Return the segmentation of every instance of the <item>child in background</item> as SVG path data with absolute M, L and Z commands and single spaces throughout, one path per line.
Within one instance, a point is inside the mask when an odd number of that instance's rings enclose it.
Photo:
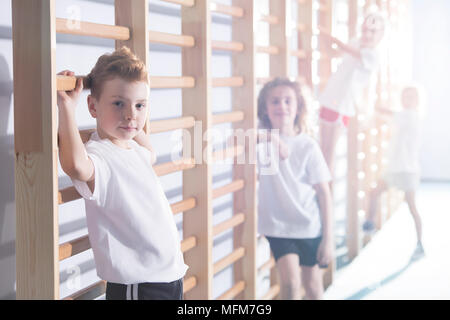
M 405 192 L 405 198 L 414 221 L 417 235 L 417 245 L 412 257 L 413 261 L 423 256 L 424 252 L 422 244 L 422 223 L 421 218 L 417 209 L 415 197 L 420 181 L 419 149 L 420 145 L 420 126 L 419 107 L 421 103 L 418 87 L 410 86 L 403 89 L 402 94 L 402 103 L 403 109 L 395 114 L 392 110 L 378 108 L 379 111 L 393 115 L 393 132 L 388 155 L 388 163 L 386 173 L 383 179 L 377 183 L 377 188 L 372 191 L 370 195 L 370 202 L 367 219 L 363 225 L 363 230 L 368 233 L 375 231 L 375 218 L 377 211 L 379 198 L 384 191 L 391 187 L 397 188 Z
M 322 39 L 329 43 L 329 49 L 333 43 L 337 46 L 337 51 L 333 49 L 332 55 L 343 54 L 342 61 L 336 72 L 332 74 L 319 98 L 321 107 L 319 116 L 320 120 L 320 143 L 323 154 L 332 174 L 334 171 L 334 159 L 337 142 L 343 127 L 348 127 L 349 119 L 355 115 L 355 103 L 363 93 L 363 89 L 367 87 L 378 66 L 378 55 L 376 49 L 384 34 L 384 20 L 379 14 L 373 13 L 366 17 L 362 26 L 362 34 L 361 38 L 352 40 L 348 45 L 335 38 L 325 31 L 320 28 L 320 35 Z
M 124 47 L 112 53 L 101 56 L 86 80 L 86 87 L 92 90 L 87 100 L 89 111 L 97 123 L 97 131 L 92 134 L 89 141 L 83 145 L 75 119 L 75 110 L 83 85 L 82 79 L 77 79 L 76 88 L 70 92 L 58 91 L 59 125 L 58 132 L 60 161 L 62 168 L 71 178 L 77 191 L 81 194 L 85 201 L 88 231 L 90 243 L 93 250 L 98 276 L 107 281 L 106 300 L 127 299 L 145 300 L 150 299 L 183 299 L 183 278 L 188 267 L 184 263 L 177 230 L 171 209 L 162 187 L 152 167 L 155 157 L 149 142 L 149 137 L 143 130 L 148 114 L 149 81 L 146 66 L 132 54 L 128 48 Z M 74 76 L 72 71 L 62 71 L 59 75 Z
M 332 203 L 328 184 L 331 178 L 328 168 L 317 143 L 305 133 L 306 129 L 305 122 L 306 108 L 297 83 L 283 78 L 277 78 L 264 86 L 258 97 L 258 117 L 262 128 L 269 130 L 268 136 L 261 129 L 258 135 L 259 191 L 258 216 L 259 233 L 266 237 L 276 261 L 276 265 L 281 281 L 281 299 L 301 299 L 301 283 L 305 287 L 306 299 L 321 299 L 323 294 L 323 276 L 319 267 L 326 267 L 333 260 Z M 277 170 L 264 174 L 263 165 L 275 160 Z

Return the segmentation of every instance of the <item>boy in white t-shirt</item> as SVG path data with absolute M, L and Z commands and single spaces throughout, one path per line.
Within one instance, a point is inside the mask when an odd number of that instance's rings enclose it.
M 403 89 L 402 94 L 402 103 L 403 109 L 395 113 L 391 110 L 382 108 L 378 108 L 379 111 L 393 116 L 393 132 L 389 147 L 387 168 L 383 177 L 377 184 L 377 188 L 373 190 L 370 196 L 370 201 L 367 219 L 363 225 L 363 230 L 369 233 L 375 231 L 375 217 L 377 212 L 379 197 L 390 187 L 396 188 L 405 192 L 405 198 L 415 223 L 417 238 L 417 245 L 412 257 L 413 260 L 422 257 L 424 254 L 422 243 L 422 221 L 417 208 L 415 197 L 420 181 L 419 149 L 420 147 L 420 123 L 419 110 L 420 100 L 418 87 L 412 86 L 408 86 Z
M 321 93 L 319 97 L 319 102 L 321 106 L 319 117 L 320 119 L 320 141 L 323 154 L 332 174 L 334 171 L 334 158 L 337 142 L 343 127 L 348 127 L 349 121 L 355 114 L 355 102 L 359 100 L 363 93 L 364 88 L 368 86 L 378 67 L 378 59 L 377 46 L 383 37 L 384 31 L 384 19 L 378 13 L 372 13 L 366 17 L 362 26 L 362 34 L 360 38 L 351 41 L 347 44 L 332 36 L 324 30 L 320 29 L 320 34 L 321 38 L 329 43 L 330 54 L 335 55 L 342 55 L 342 61 L 337 69 L 328 80 L 325 88 Z M 331 48 L 331 44 L 336 44 L 337 50 Z
M 325 268 L 333 261 L 333 250 L 332 203 L 329 185 L 331 178 L 327 165 L 317 142 L 307 134 L 306 121 L 306 107 L 298 84 L 285 78 L 276 78 L 265 85 L 258 96 L 258 115 L 260 126 L 268 131 L 261 130 L 258 135 L 258 160 L 259 180 L 258 203 L 258 230 L 268 241 L 273 254 L 281 281 L 281 298 L 292 300 L 301 299 L 301 284 L 305 288 L 305 299 L 321 299 L 323 295 L 323 276 L 321 268 Z
M 76 88 L 71 92 L 58 91 L 59 125 L 58 132 L 60 161 L 62 168 L 71 178 L 75 187 L 85 200 L 87 223 L 90 243 L 93 250 L 98 276 L 107 281 L 106 300 L 127 299 L 145 300 L 152 299 L 183 299 L 183 278 L 188 267 L 184 263 L 178 234 L 171 209 L 160 183 L 152 167 L 156 158 L 149 141 L 149 137 L 143 130 L 148 114 L 148 103 L 149 87 L 146 66 L 132 54 L 128 48 L 123 47 L 113 53 L 101 56 L 85 81 L 84 87 L 91 89 L 91 93 L 88 97 L 88 109 L 97 122 L 97 131 L 92 134 L 89 141 L 83 145 L 75 119 L 75 110 L 79 96 L 83 88 L 82 78 L 77 79 Z M 62 71 L 61 75 L 74 76 L 72 71 Z

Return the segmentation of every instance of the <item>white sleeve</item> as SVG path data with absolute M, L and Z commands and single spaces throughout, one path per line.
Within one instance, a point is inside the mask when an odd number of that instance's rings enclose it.
M 312 185 L 325 182 L 329 182 L 331 179 L 331 175 L 327 164 L 324 158 L 321 150 L 317 143 L 313 143 L 310 149 L 309 156 L 306 165 L 306 170 L 308 182 Z
M 94 191 L 92 192 L 85 181 L 81 181 L 76 179 L 72 179 L 73 184 L 75 188 L 83 198 L 87 200 L 94 201 L 100 206 L 104 205 L 105 192 L 110 175 L 110 170 L 106 162 L 99 154 L 92 152 L 87 152 L 88 157 L 92 160 L 94 167 L 95 182 Z

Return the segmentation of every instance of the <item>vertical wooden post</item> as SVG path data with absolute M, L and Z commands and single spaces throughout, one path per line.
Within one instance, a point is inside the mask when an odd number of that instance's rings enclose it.
M 16 261 L 17 299 L 59 299 L 58 221 L 57 194 L 58 190 L 57 157 L 56 94 L 55 49 L 56 42 L 55 29 L 55 11 L 54 0 L 13 0 L 12 5 L 12 14 L 14 77 L 14 115 L 15 137 L 15 186 L 16 208 Z
M 149 11 L 148 0 L 135 0 L 131 1 L 127 0 L 115 0 L 115 25 L 120 26 L 128 27 L 130 31 L 130 39 L 125 41 L 116 40 L 115 47 L 117 50 L 123 46 L 127 46 L 139 59 L 143 61 L 149 71 L 149 44 L 148 11 Z M 149 118 L 148 116 L 144 130 L 145 132 L 149 134 Z
M 299 49 L 304 50 L 306 54 L 306 58 L 299 61 L 298 68 L 299 68 L 298 73 L 300 78 L 303 80 L 304 84 L 308 85 L 311 89 L 313 88 L 312 77 L 312 47 L 313 17 L 313 13 L 312 0 L 306 0 L 302 3 L 299 2 L 298 7 L 298 20 L 299 24 L 304 25 L 303 30 L 299 30 L 298 39 Z
M 353 260 L 359 253 L 360 248 L 359 239 L 360 230 L 359 229 L 358 204 L 358 197 L 357 195 L 359 182 L 358 177 L 358 141 L 357 137 L 358 133 L 358 124 L 357 115 L 350 120 L 347 139 L 347 168 L 348 172 L 347 179 L 347 222 L 346 239 L 348 250 L 348 255 L 349 261 Z M 357 33 L 358 9 L 358 0 L 349 0 L 349 40 L 355 37 Z
M 288 14 L 289 5 L 291 0 L 269 0 L 269 6 L 270 14 L 278 17 L 278 24 L 270 24 L 270 44 L 279 48 L 279 54 L 270 56 L 270 77 L 289 77 L 290 46 L 290 35 L 293 30 L 289 30 L 290 24 L 288 19 L 291 19 L 290 12 Z
M 320 83 L 319 87 L 321 88 L 325 85 L 332 72 L 331 63 L 333 58 L 327 54 L 327 49 L 323 43 L 319 40 L 319 49 L 321 53 L 319 64 L 319 71 Z M 324 29 L 331 34 L 332 32 L 333 22 L 332 18 L 333 10 L 333 5 L 332 0 L 319 0 L 319 16 L 318 23 L 320 27 Z M 324 284 L 327 288 L 333 281 L 334 274 L 336 269 L 336 262 L 334 258 L 324 273 Z M 334 221 L 334 214 L 332 218 Z M 334 246 L 334 240 L 333 243 Z
M 245 222 L 234 229 L 234 248 L 245 247 L 245 256 L 234 264 L 234 283 L 245 279 L 245 288 L 243 293 L 236 298 L 256 300 L 257 264 L 257 226 L 256 203 L 256 157 L 250 157 L 256 150 L 256 139 L 255 132 L 257 115 L 256 104 L 256 91 L 255 58 L 256 52 L 254 27 L 255 23 L 254 0 L 233 0 L 233 5 L 243 8 L 245 15 L 240 19 L 233 19 L 233 41 L 244 42 L 244 52 L 233 55 L 233 75 L 241 73 L 244 77 L 244 86 L 233 88 L 233 110 L 244 112 L 244 121 L 233 125 L 234 128 L 246 133 L 245 164 L 238 163 L 233 166 L 233 180 L 241 179 L 245 181 L 244 189 L 234 193 L 234 213 L 245 213 Z
M 320 85 L 321 89 L 325 85 L 332 72 L 331 64 L 332 60 L 332 57 L 328 56 L 326 45 L 319 40 L 319 48 L 321 55 L 319 62 L 319 76 L 321 80 Z M 320 4 L 319 11 L 318 23 L 320 27 L 326 30 L 327 32 L 332 33 L 333 25 L 333 21 L 332 17 L 333 11 L 333 7 L 332 0 L 320 0 L 319 3 Z
M 189 214 L 189 219 L 183 219 L 183 232 L 184 238 L 191 236 L 197 236 L 197 246 L 185 254 L 185 263 L 189 265 L 188 276 L 196 276 L 198 285 L 184 295 L 186 299 L 212 299 L 212 282 L 213 276 L 212 257 L 212 175 L 210 166 L 211 160 L 211 147 L 208 141 L 203 141 L 203 133 L 212 126 L 211 99 L 211 89 L 212 85 L 210 60 L 211 56 L 211 29 L 210 0 L 197 1 L 193 7 L 182 7 L 182 34 L 192 35 L 196 42 L 195 48 L 182 48 L 182 68 L 183 76 L 193 76 L 196 80 L 195 88 L 182 90 L 183 116 L 194 116 L 201 126 L 201 131 L 197 126 L 189 130 L 190 138 L 185 134 L 183 150 L 193 149 L 196 163 L 196 168 L 183 171 L 183 198 L 196 197 L 197 205 Z M 201 136 L 195 136 L 195 131 L 200 132 Z

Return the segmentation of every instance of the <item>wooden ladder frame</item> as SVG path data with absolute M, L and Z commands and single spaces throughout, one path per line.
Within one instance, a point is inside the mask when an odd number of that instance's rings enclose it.
M 145 129 L 148 134 L 185 129 L 184 150 L 190 145 L 201 151 L 180 161 L 163 163 L 153 166 L 158 176 L 183 171 L 183 200 L 170 205 L 174 214 L 183 213 L 183 238 L 181 246 L 186 262 L 190 267 L 184 281 L 185 299 L 212 299 L 212 286 L 214 275 L 233 264 L 234 282 L 230 289 L 221 294 L 217 299 L 257 299 L 257 274 L 271 269 L 271 287 L 262 299 L 273 299 L 279 295 L 280 287 L 274 270 L 275 262 L 273 257 L 258 267 L 256 261 L 257 241 L 256 164 L 233 164 L 233 182 L 213 190 L 211 163 L 228 158 L 249 157 L 249 149 L 240 144 L 214 153 L 209 142 L 202 140 L 202 145 L 196 145 L 193 140 L 197 129 L 202 135 L 216 124 L 230 122 L 235 130 L 248 130 L 247 143 L 251 146 L 255 144 L 257 86 L 277 76 L 289 77 L 289 60 L 293 55 L 299 59 L 299 79 L 304 85 L 315 86 L 311 66 L 313 55 L 311 44 L 314 11 L 313 0 L 297 0 L 299 8 L 296 27 L 299 32 L 299 49 L 290 48 L 289 29 L 290 10 L 289 0 L 270 0 L 270 15 L 260 16 L 255 10 L 254 0 L 233 0 L 231 7 L 206 0 L 160 0 L 181 5 L 182 34 L 178 35 L 148 30 L 148 0 L 115 0 L 115 25 L 80 22 L 78 29 L 69 27 L 68 20 L 55 17 L 55 0 L 12 0 L 14 71 L 15 182 L 16 204 L 16 270 L 18 299 L 59 299 L 59 262 L 91 248 L 87 235 L 59 245 L 58 228 L 58 205 L 82 198 L 73 187 L 58 190 L 58 163 L 56 90 L 72 90 L 75 85 L 75 77 L 56 76 L 55 63 L 56 47 L 56 33 L 62 33 L 114 39 L 117 48 L 126 45 L 149 66 L 149 43 L 156 43 L 181 47 L 183 64 L 181 77 L 150 77 L 151 88 L 182 88 L 182 117 L 174 119 L 147 122 Z M 211 58 L 213 50 L 232 51 L 233 76 L 228 78 L 211 78 Z M 233 41 L 213 41 L 211 33 L 211 12 L 232 16 Z M 231 112 L 213 115 L 211 103 L 211 92 L 214 87 L 232 87 L 233 107 Z M 212 201 L 231 192 L 234 196 L 233 217 L 213 227 Z M 349 230 L 355 236 L 348 241 L 350 258 L 356 256 L 360 247 L 358 232 L 358 212 L 362 208 L 357 199 L 351 198 L 348 206 Z M 213 237 L 234 227 L 232 252 L 216 263 L 212 263 Z M 105 281 L 100 281 L 65 298 L 70 299 L 92 299 L 105 292 Z M 270 55 L 270 78 L 255 78 L 255 55 L 261 53 Z M 256 46 L 254 28 L 257 21 L 270 24 L 270 46 Z M 331 30 L 331 0 L 320 0 L 318 10 L 321 14 L 320 23 Z M 357 126 L 354 122 L 349 135 L 349 149 L 358 152 Z M 323 57 L 319 75 L 325 79 L 331 74 L 330 58 Z M 350 0 L 350 30 L 356 27 L 357 0 Z M 358 179 L 354 171 L 349 170 L 349 195 L 355 194 Z M 79 131 L 84 142 L 94 129 Z M 328 274 L 327 284 L 332 283 L 333 267 Z M 349 157 L 349 166 L 356 164 L 357 158 Z M 201 129 L 195 122 L 201 121 Z

